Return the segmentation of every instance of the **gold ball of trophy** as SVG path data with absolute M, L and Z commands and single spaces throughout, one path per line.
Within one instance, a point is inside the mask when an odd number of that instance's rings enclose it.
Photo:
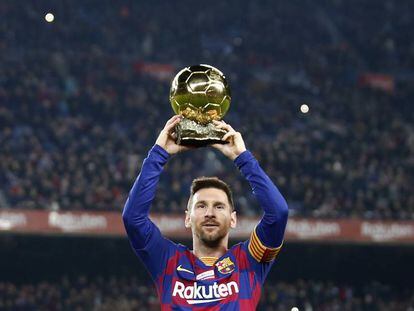
M 226 79 L 222 72 L 210 65 L 201 64 L 183 68 L 173 79 L 170 91 L 170 103 L 175 113 L 184 116 L 183 120 L 176 126 L 177 139 L 177 143 L 184 145 L 202 146 L 214 143 L 225 143 L 221 139 L 226 132 L 216 128 L 212 122 L 214 120 L 221 120 L 229 109 L 231 98 L 231 93 Z

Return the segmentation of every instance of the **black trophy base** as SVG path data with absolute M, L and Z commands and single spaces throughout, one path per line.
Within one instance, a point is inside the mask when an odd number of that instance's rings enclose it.
M 222 138 L 226 133 L 226 131 L 221 129 L 217 129 L 211 122 L 206 125 L 201 125 L 194 121 L 185 118 L 176 126 L 175 130 L 177 135 L 177 144 L 189 146 L 203 147 L 212 144 L 218 143 L 222 144 L 226 144 L 227 142 L 222 140 Z

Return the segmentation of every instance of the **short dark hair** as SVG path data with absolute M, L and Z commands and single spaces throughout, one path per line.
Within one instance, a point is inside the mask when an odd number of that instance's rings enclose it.
M 214 188 L 222 190 L 226 193 L 229 202 L 232 210 L 233 211 L 235 211 L 233 198 L 232 191 L 229 185 L 217 177 L 207 177 L 203 176 L 197 178 L 193 180 L 190 189 L 190 195 L 189 202 L 187 207 L 188 211 L 190 208 L 190 204 L 195 193 L 200 190 L 206 188 Z

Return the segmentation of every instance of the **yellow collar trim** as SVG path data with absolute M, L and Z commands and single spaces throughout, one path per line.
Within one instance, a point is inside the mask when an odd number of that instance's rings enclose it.
M 199 258 L 205 265 L 209 266 L 213 266 L 216 261 L 217 261 L 218 257 L 214 257 L 204 256 Z

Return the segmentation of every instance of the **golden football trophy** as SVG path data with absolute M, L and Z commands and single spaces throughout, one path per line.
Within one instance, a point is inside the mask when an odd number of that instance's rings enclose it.
M 230 89 L 223 73 L 213 66 L 201 64 L 184 68 L 177 74 L 173 80 L 170 91 L 170 102 L 175 113 L 184 117 L 176 127 L 177 139 L 177 143 L 184 145 L 203 146 L 215 143 L 227 143 L 221 139 L 227 131 L 216 128 L 212 122 L 214 120 L 221 120 L 228 110 L 230 105 L 231 97 Z

